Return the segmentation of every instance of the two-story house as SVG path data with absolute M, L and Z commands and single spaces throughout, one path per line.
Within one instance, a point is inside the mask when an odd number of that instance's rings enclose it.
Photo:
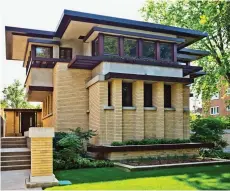
M 72 128 L 92 129 L 97 130 L 97 136 L 90 142 L 97 145 L 107 145 L 114 141 L 123 141 L 132 139 L 155 138 L 179 138 L 184 139 L 189 137 L 189 84 L 193 83 L 195 78 L 203 74 L 200 66 L 191 66 L 191 62 L 209 54 L 205 51 L 189 49 L 186 47 L 206 37 L 208 33 L 188 29 L 112 17 L 73 11 L 65 10 L 55 31 L 47 31 L 6 26 L 5 30 L 6 36 L 6 56 L 8 60 L 18 60 L 23 61 L 23 65 L 26 69 L 26 78 L 25 85 L 27 92 L 28 101 L 42 102 L 42 127 L 54 127 L 56 131 L 66 131 Z

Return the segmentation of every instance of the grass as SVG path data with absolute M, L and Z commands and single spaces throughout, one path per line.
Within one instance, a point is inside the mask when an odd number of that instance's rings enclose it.
M 226 190 L 230 189 L 230 165 L 215 165 L 211 166 L 189 167 L 180 168 L 160 169 L 147 171 L 131 172 L 126 172 L 120 169 L 116 168 L 104 168 L 86 169 L 66 170 L 54 172 L 58 180 L 69 180 L 74 184 L 67 186 L 58 186 L 50 188 L 47 188 L 47 190 Z

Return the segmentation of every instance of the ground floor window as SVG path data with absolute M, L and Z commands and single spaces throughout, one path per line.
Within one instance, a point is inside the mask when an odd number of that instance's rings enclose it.
M 171 108 L 171 85 L 164 85 L 164 107 L 167 108 Z
M 132 83 L 122 83 L 122 106 L 132 106 Z
M 210 109 L 210 113 L 211 115 L 215 115 L 219 114 L 219 106 L 214 106 L 216 107 L 211 107 Z
M 52 100 L 53 102 L 52 94 L 50 94 L 50 96 L 49 94 L 43 102 L 43 117 L 47 116 L 48 115 L 52 114 L 53 110 L 52 112 L 53 105 Z
M 144 84 L 144 107 L 152 107 L 153 106 L 152 103 L 152 84 Z

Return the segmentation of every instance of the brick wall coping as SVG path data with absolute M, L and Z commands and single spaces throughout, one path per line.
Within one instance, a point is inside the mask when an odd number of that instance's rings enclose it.
M 54 128 L 48 127 L 30 127 L 29 130 L 29 137 L 32 138 L 39 138 L 44 137 L 42 138 L 49 137 L 54 137 Z
M 87 151 L 90 152 L 101 152 L 105 153 L 114 152 L 123 152 L 136 151 L 140 151 L 159 150 L 164 150 L 181 149 L 200 148 L 211 148 L 215 145 L 211 143 L 180 143 L 178 144 L 164 144 L 146 145 L 133 145 L 115 146 L 88 146 Z

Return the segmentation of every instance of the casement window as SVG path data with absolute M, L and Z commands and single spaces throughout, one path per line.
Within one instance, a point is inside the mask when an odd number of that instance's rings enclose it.
M 118 55 L 119 53 L 119 52 L 118 49 L 119 51 L 118 37 L 112 36 L 104 36 L 104 54 L 107 55 Z
M 173 48 L 172 44 L 164 43 L 160 43 L 160 59 L 163 60 L 172 61 L 173 52 Z
M 112 100 L 111 102 L 112 99 L 111 88 L 111 84 L 112 83 L 108 82 L 108 106 L 112 106 Z
M 137 41 L 136 39 L 124 38 L 124 56 L 131 57 L 138 57 L 137 48 Z
M 36 46 L 35 49 L 35 55 L 36 57 L 47 58 L 52 58 L 53 56 L 52 52 L 53 54 L 53 48 L 51 47 L 40 46 Z
M 68 48 L 60 47 L 59 52 L 59 58 L 64 59 L 72 59 L 72 48 Z
M 219 113 L 219 106 L 214 106 L 216 107 L 211 107 L 210 110 L 210 114 L 213 115 L 218 115 Z
M 227 95 L 230 95 L 230 88 L 228 88 L 226 92 Z
M 92 55 L 94 56 L 98 56 L 99 54 L 99 41 L 97 37 L 92 43 Z
M 226 111 L 230 111 L 230 106 L 229 104 L 226 108 Z
M 164 85 L 164 107 L 167 108 L 171 108 L 171 85 Z
M 155 59 L 155 43 L 151 41 L 143 41 L 142 46 L 142 57 L 145 58 L 150 58 Z
M 214 100 L 219 99 L 219 93 L 217 93 L 211 97 L 211 100 Z
M 144 84 L 144 107 L 152 107 L 153 106 L 152 103 L 152 84 Z
M 52 112 L 53 106 L 52 100 L 53 102 L 52 94 L 50 94 L 50 96 L 49 94 L 43 102 L 43 117 L 47 117 L 45 116 L 52 114 L 53 110 Z
M 132 83 L 122 83 L 122 106 L 132 106 Z

